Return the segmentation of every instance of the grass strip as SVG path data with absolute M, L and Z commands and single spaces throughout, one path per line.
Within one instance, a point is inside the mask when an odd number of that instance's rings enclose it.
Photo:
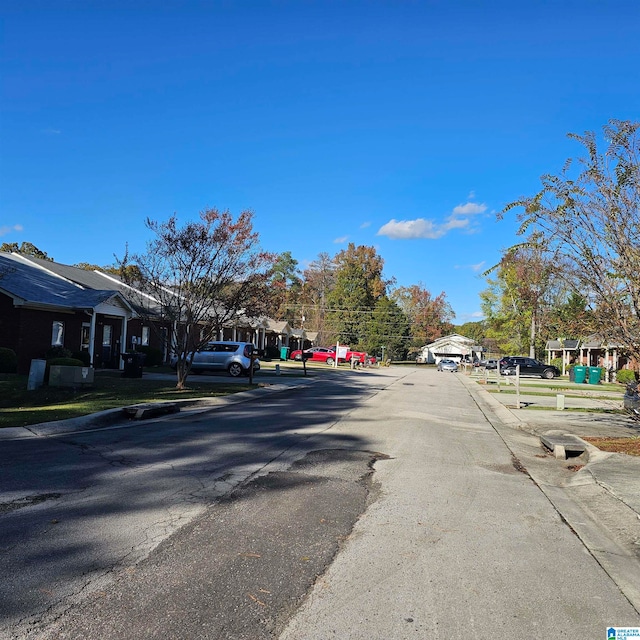
M 568 413 L 572 412 L 577 413 L 595 413 L 600 414 L 623 415 L 628 415 L 627 411 L 623 409 L 590 408 L 567 407 L 560 411 L 554 407 L 545 407 L 537 405 L 530 405 L 528 406 L 521 407 L 521 409 L 531 411 L 552 411 L 555 413 Z M 514 408 L 513 406 L 508 408 Z
M 197 382 L 191 378 L 187 379 L 188 388 L 182 391 L 175 389 L 175 380 L 164 381 L 122 378 L 118 372 L 114 374 L 99 372 L 92 387 L 79 389 L 50 387 L 46 386 L 27 392 L 27 376 L 8 374 L 0 374 L 0 428 L 28 426 L 34 424 L 83 416 L 108 409 L 117 408 L 139 403 L 180 400 L 196 398 L 212 398 L 240 392 L 255 388 L 257 384 Z
M 565 393 L 563 395 L 567 398 L 581 399 L 586 400 L 590 399 L 607 401 L 608 400 L 616 400 L 618 399 L 610 396 L 594 395 L 577 395 Z M 558 394 L 555 392 L 541 392 L 527 391 L 523 394 L 521 391 L 521 395 L 547 397 L 554 397 Z M 510 394 L 514 395 L 517 393 L 515 389 L 487 389 L 488 393 L 499 394 Z M 619 399 L 622 400 L 622 395 Z

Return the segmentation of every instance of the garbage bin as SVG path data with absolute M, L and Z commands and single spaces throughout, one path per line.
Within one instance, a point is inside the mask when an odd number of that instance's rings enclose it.
M 281 346 L 280 351 L 280 359 L 286 361 L 289 357 L 290 347 L 286 346 Z
M 575 383 L 585 383 L 586 379 L 587 366 L 576 366 L 572 369 L 574 369 Z
M 142 378 L 145 355 L 144 353 L 136 352 L 121 354 L 124 361 L 124 367 L 122 377 L 127 378 Z
M 588 383 L 596 385 L 600 383 L 601 375 L 602 371 L 600 367 L 589 367 L 589 378 Z

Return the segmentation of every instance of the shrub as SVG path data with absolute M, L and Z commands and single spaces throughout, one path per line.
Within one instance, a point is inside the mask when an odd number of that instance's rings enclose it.
M 73 366 L 82 367 L 86 366 L 82 360 L 77 359 L 69 357 L 59 357 L 47 361 L 47 368 L 54 365 L 59 366 Z
M 72 352 L 64 347 L 60 346 L 54 346 L 46 351 L 45 355 L 45 359 L 48 361 L 57 358 L 72 358 Z
M 157 348 L 148 346 L 138 346 L 135 351 L 145 354 L 144 366 L 148 367 L 157 366 L 161 366 L 163 363 L 163 354 L 161 350 Z
M 71 356 L 74 359 L 82 361 L 84 366 L 90 366 L 90 355 L 88 351 L 81 351 L 73 352 Z
M 626 384 L 636 381 L 636 375 L 634 371 L 627 369 L 623 369 L 616 372 L 616 380 L 621 383 Z
M 16 373 L 17 367 L 18 362 L 16 352 L 9 348 L 0 348 L 0 373 Z
M 563 366 L 563 362 L 562 358 L 555 358 L 550 361 L 550 365 L 554 366 L 562 372 Z

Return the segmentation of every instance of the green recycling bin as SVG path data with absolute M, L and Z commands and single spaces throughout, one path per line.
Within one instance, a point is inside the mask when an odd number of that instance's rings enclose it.
M 575 383 L 585 383 L 586 379 L 587 366 L 574 366 L 574 379 Z
M 280 359 L 285 361 L 288 359 L 289 355 L 290 348 L 287 346 L 281 346 L 280 351 Z
M 589 381 L 588 379 L 589 384 L 600 384 L 601 375 L 602 371 L 600 367 L 589 367 Z

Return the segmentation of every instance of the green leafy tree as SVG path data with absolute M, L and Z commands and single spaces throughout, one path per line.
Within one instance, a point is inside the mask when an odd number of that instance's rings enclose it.
M 286 320 L 295 325 L 300 319 L 300 314 L 298 310 L 298 303 L 302 286 L 302 282 L 298 266 L 298 261 L 293 258 L 291 252 L 287 251 L 277 256 L 272 269 L 269 291 L 271 299 L 268 312 L 270 316 L 279 320 Z
M 479 321 L 472 321 L 464 323 L 461 325 L 454 327 L 454 331 L 459 334 L 475 341 L 476 344 L 481 345 L 483 344 L 486 336 L 486 323 L 483 319 Z
M 362 342 L 367 352 L 374 354 L 384 353 L 386 358 L 397 360 L 402 360 L 406 358 L 409 344 L 410 332 L 410 322 L 406 315 L 396 303 L 385 296 L 379 299 L 376 303 L 367 326 L 366 337 Z
M 514 246 L 505 251 L 500 263 L 485 273 L 497 272 L 497 279 L 491 284 L 501 289 L 500 308 L 491 308 L 489 317 L 494 329 L 501 323 L 503 329 L 508 327 L 511 346 L 518 346 L 518 353 L 525 353 L 525 336 L 528 332 L 528 351 L 530 357 L 536 357 L 536 350 L 541 348 L 540 341 L 546 336 L 540 328 L 546 325 L 543 321 L 552 306 L 552 298 L 555 291 L 554 280 L 556 273 L 556 263 L 550 259 L 543 245 L 536 243 L 528 243 Z M 496 314 L 499 309 L 503 321 L 498 324 Z
M 501 218 L 513 209 L 521 209 L 519 234 L 526 237 L 528 243 L 542 243 L 549 258 L 562 264 L 561 275 L 569 288 L 586 299 L 596 321 L 609 340 L 621 346 L 640 364 L 640 145 L 639 122 L 612 120 L 603 129 L 606 144 L 603 152 L 599 149 L 596 133 L 570 134 L 570 138 L 580 143 L 586 152 L 583 157 L 567 160 L 560 174 L 543 174 L 541 191 L 532 196 L 522 198 L 507 205 L 501 213 Z
M 0 252 L 6 252 L 10 253 L 13 252 L 49 261 L 53 261 L 53 258 L 49 257 L 46 252 L 43 252 L 30 242 L 22 242 L 20 246 L 16 243 L 3 243 L 0 247 Z
M 391 283 L 383 278 L 383 270 L 384 262 L 373 247 L 357 246 L 350 242 L 347 248 L 336 255 L 335 283 L 327 297 L 327 303 L 331 314 L 330 319 L 333 332 L 338 340 L 353 347 L 359 346 L 366 336 L 366 327 L 377 301 L 386 295 L 386 287 Z
M 589 309 L 587 299 L 574 291 L 569 291 L 567 298 L 563 301 L 558 303 L 552 310 L 547 319 L 550 336 L 554 336 L 562 338 L 578 338 L 589 335 L 598 331 L 598 325 L 591 309 Z

